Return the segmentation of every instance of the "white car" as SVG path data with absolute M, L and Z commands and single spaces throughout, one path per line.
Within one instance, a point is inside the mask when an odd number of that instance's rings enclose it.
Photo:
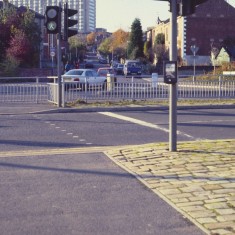
M 74 69 L 70 70 L 63 75 L 62 76 L 62 82 L 64 82 L 65 86 L 65 90 L 67 90 L 70 88 L 80 88 L 83 90 L 84 90 L 89 87 L 94 86 L 101 86 L 104 90 L 106 87 L 107 81 L 107 77 L 103 76 L 99 76 L 95 70 L 89 69 Z

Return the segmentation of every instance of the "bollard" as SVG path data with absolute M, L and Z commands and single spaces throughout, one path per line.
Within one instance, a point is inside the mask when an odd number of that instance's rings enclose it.
M 158 77 L 158 73 L 152 73 L 152 88 L 157 88 Z
M 107 91 L 112 91 L 114 87 L 115 83 L 114 85 L 114 75 L 113 74 L 109 74 L 108 72 L 107 77 Z

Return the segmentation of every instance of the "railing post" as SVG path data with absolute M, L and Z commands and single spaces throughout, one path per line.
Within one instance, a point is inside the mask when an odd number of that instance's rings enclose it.
M 132 82 L 131 91 L 131 98 L 133 102 L 134 100 L 134 78 L 132 75 L 132 77 L 131 84 Z
M 222 89 L 222 77 L 223 76 L 219 75 L 219 99 L 221 99 Z
M 88 86 L 87 81 L 87 77 L 85 77 L 85 101 L 87 104 L 87 87 L 88 89 L 87 84 Z
M 62 84 L 62 107 L 65 107 L 65 84 L 63 80 L 61 86 Z
M 39 79 L 40 78 L 36 77 L 36 103 L 38 103 L 38 98 L 39 90 L 37 89 L 39 89 L 38 85 L 39 87 Z

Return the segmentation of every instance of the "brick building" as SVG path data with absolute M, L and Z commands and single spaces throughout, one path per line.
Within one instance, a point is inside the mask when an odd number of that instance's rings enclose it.
M 196 7 L 196 11 L 193 15 L 182 17 L 180 15 L 177 19 L 177 44 L 179 56 L 183 59 L 183 64 L 188 65 L 192 65 L 194 60 L 193 54 L 191 50 L 191 46 L 196 46 L 198 49 L 195 59 L 197 65 L 211 65 L 211 50 L 215 47 L 219 49 L 223 46 L 223 40 L 229 37 L 235 38 L 235 8 L 228 3 L 224 0 L 208 0 L 208 1 Z M 165 35 L 165 44 L 167 48 L 169 48 L 170 42 L 170 20 L 163 21 L 159 20 L 157 26 L 150 31 L 148 37 L 152 39 L 153 44 L 157 34 L 162 33 Z

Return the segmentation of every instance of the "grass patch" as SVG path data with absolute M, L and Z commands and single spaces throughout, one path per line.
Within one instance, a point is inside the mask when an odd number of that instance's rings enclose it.
M 91 102 L 86 102 L 83 100 L 77 100 L 73 102 L 71 102 L 66 104 L 67 107 L 76 107 L 80 108 L 85 107 L 111 107 L 116 106 L 114 107 L 127 106 L 144 106 L 148 105 L 163 106 L 169 106 L 169 100 L 136 100 L 130 101 L 132 100 L 115 101 L 111 101 L 95 102 L 97 101 Z M 198 100 L 192 99 L 186 99 L 188 100 L 183 99 L 179 99 L 177 102 L 177 106 L 184 106 L 205 105 L 235 105 L 235 99 L 196 99 Z

